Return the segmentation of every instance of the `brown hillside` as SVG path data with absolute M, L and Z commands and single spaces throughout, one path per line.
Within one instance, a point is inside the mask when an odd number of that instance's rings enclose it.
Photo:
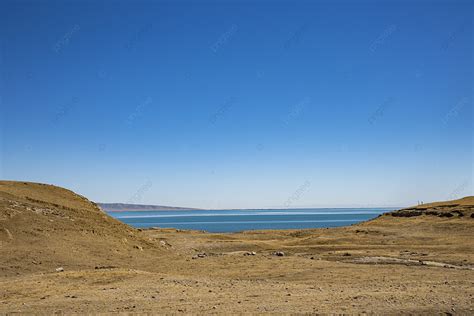
M 455 200 L 436 202 L 430 203 L 417 206 L 415 207 L 418 208 L 434 207 L 451 206 L 474 206 L 474 196 L 468 196 L 463 198 Z
M 396 217 L 415 217 L 424 215 L 425 216 L 431 216 L 451 218 L 453 217 L 464 218 L 474 218 L 474 196 L 469 196 L 461 199 L 449 201 L 438 202 L 420 205 L 407 208 L 390 213 L 385 215 L 390 215 Z
M 99 207 L 85 198 L 65 189 L 50 185 L 22 182 L 0 181 L 0 259 L 0 275 L 18 274 L 25 272 L 53 271 L 60 266 L 65 269 L 78 268 L 90 268 L 110 266 L 131 267 L 141 267 L 156 258 L 166 250 L 157 246 L 138 235 L 138 231 L 106 215 Z M 136 261 L 140 256 L 140 263 Z

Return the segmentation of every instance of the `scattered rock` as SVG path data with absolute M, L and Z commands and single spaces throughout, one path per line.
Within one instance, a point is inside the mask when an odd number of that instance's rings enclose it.
M 12 233 L 6 228 L 4 228 L 4 230 L 7 234 L 9 240 L 13 240 L 14 239 Z
M 254 251 L 250 252 L 247 252 L 243 254 L 246 256 L 255 256 L 256 254 L 256 252 Z
M 279 257 L 284 256 L 285 256 L 285 253 L 281 251 L 276 251 L 278 252 L 273 252 L 273 255 L 277 256 L 281 256 Z
M 137 250 L 143 251 L 143 247 L 141 246 L 135 245 L 134 248 L 139 249 Z
M 102 269 L 112 269 L 117 267 L 114 266 L 95 266 L 96 271 L 97 270 Z
M 59 267 L 54 270 L 57 272 L 64 272 L 64 268 L 63 267 Z
M 171 247 L 171 246 L 168 242 L 164 240 L 160 240 L 160 245 L 164 247 Z
M 208 256 L 207 255 L 206 253 L 198 253 L 198 254 L 193 256 L 192 259 L 204 258 Z

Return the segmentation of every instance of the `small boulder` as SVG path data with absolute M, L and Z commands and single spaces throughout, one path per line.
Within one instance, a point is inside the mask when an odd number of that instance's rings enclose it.
M 279 257 L 284 256 L 285 256 L 285 253 L 281 251 L 276 251 L 278 252 L 274 252 L 273 255 L 277 256 L 281 256 Z
M 193 256 L 192 259 L 204 258 L 208 256 L 207 255 L 206 253 L 198 253 L 198 254 Z
M 63 267 L 59 267 L 54 270 L 57 272 L 64 272 L 64 268 Z
M 163 240 L 160 240 L 160 245 L 164 247 L 172 247 L 171 244 L 170 245 L 167 241 Z

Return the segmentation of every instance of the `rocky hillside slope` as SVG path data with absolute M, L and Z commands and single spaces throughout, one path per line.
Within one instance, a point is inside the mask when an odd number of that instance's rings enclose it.
M 398 217 L 416 217 L 424 215 L 425 216 L 434 216 L 442 218 L 449 218 L 453 217 L 464 218 L 469 218 L 474 219 L 474 196 L 470 196 L 460 199 L 451 201 L 439 202 L 432 203 L 419 205 L 414 207 L 407 208 L 390 213 L 391 216 Z
M 30 272 L 53 271 L 57 268 L 71 269 L 76 268 L 101 268 L 109 266 L 130 267 L 139 268 L 147 265 L 151 265 L 167 251 L 163 248 L 140 236 L 140 232 L 106 215 L 97 205 L 83 197 L 65 189 L 50 185 L 24 182 L 0 181 L 0 276 Z

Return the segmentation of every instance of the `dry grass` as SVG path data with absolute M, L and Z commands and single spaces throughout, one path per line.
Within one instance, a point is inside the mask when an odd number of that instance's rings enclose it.
M 422 314 L 445 313 L 473 314 L 474 292 L 474 220 L 471 216 L 474 205 L 472 197 L 458 201 L 424 206 L 424 212 L 436 208 L 441 213 L 462 209 L 464 216 L 441 217 L 424 213 L 413 217 L 397 217 L 388 214 L 371 221 L 344 228 L 276 231 L 257 231 L 229 234 L 215 234 L 167 229 L 138 231 L 114 220 L 102 213 L 94 204 L 70 191 L 52 186 L 28 183 L 0 182 L 0 312 L 46 313 L 149 312 L 222 313 L 368 313 L 387 314 L 410 313 Z M 283 251 L 286 256 L 278 257 L 271 254 L 275 251 Z M 197 253 L 206 253 L 202 258 L 192 259 Z M 65 272 L 54 272 L 58 266 L 64 267 Z M 249 251 L 255 251 L 257 255 L 244 255 Z

